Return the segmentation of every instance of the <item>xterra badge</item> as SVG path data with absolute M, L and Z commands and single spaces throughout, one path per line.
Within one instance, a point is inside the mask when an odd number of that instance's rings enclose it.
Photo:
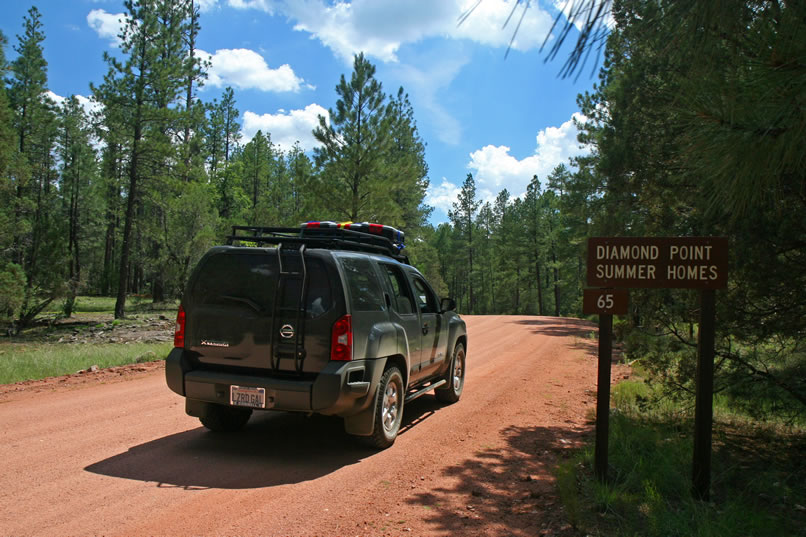
M 201 342 L 201 346 L 216 347 L 220 347 L 225 348 L 230 346 L 228 342 L 224 342 L 208 340 L 202 340 Z

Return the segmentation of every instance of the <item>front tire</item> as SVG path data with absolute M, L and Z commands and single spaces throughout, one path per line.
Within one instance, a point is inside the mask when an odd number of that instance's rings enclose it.
M 373 433 L 368 439 L 371 446 L 380 449 L 385 449 L 391 446 L 395 441 L 399 431 L 402 419 L 405 394 L 402 375 L 397 367 L 393 366 L 385 371 L 380 381 L 375 402 L 376 406 Z
M 199 418 L 203 426 L 212 431 L 224 433 L 227 432 L 234 432 L 242 429 L 248 421 L 252 413 L 252 409 L 209 404 L 205 416 Z
M 436 388 L 435 395 L 438 401 L 449 404 L 456 403 L 460 398 L 463 390 L 465 377 L 466 356 L 463 344 L 457 342 L 453 355 L 448 379 L 448 385 L 443 388 Z

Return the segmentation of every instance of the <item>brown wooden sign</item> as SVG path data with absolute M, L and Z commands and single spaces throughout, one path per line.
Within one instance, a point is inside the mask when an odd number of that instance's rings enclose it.
M 584 289 L 583 294 L 583 314 L 588 315 L 596 314 L 603 315 L 624 315 L 628 314 L 629 292 L 627 289 Z
M 723 237 L 667 237 L 663 238 L 637 237 L 588 238 L 587 283 L 589 287 L 638 288 L 677 288 L 718 289 L 727 287 L 728 271 L 728 239 Z

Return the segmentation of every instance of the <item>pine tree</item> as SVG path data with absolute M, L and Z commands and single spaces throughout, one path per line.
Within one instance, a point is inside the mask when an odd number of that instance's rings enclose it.
M 286 167 L 288 171 L 290 184 L 291 205 L 287 220 L 283 221 L 284 225 L 295 225 L 307 220 L 314 220 L 316 216 L 313 203 L 314 197 L 310 194 L 314 171 L 312 160 L 305 154 L 298 141 L 286 155 Z
M 545 237 L 543 215 L 541 210 L 541 186 L 538 178 L 535 174 L 527 187 L 527 191 L 524 201 L 524 208 L 526 215 L 527 236 L 530 244 L 531 256 L 534 269 L 534 279 L 537 295 L 537 313 L 541 316 L 545 315 L 542 279 L 542 269 L 545 263 L 544 246 Z
M 454 297 L 459 311 L 465 311 L 466 304 L 464 294 L 465 273 L 462 269 L 465 257 L 464 252 L 453 228 L 449 223 L 441 223 L 430 237 L 430 242 L 433 249 L 436 253 L 439 278 L 444 284 L 447 289 L 448 295 Z
M 433 209 L 423 203 L 429 184 L 428 177 L 428 168 L 425 158 L 425 144 L 419 135 L 412 106 L 406 93 L 401 86 L 396 97 L 391 103 L 390 133 L 392 137 L 390 151 L 386 167 L 392 176 L 388 179 L 393 186 L 392 195 L 397 201 L 401 211 L 401 225 L 411 236 L 415 236 L 420 228 L 424 226 Z
M 119 234 L 125 202 L 122 198 L 125 183 L 127 143 L 128 139 L 124 130 L 127 111 L 121 107 L 106 108 L 92 120 L 97 127 L 97 136 L 104 140 L 99 166 L 99 180 L 97 184 L 97 196 L 103 206 L 104 241 L 102 270 L 98 278 L 98 293 L 108 297 L 117 287 L 120 255 L 119 250 L 120 241 Z
M 231 87 L 226 87 L 222 96 L 221 109 L 223 122 L 224 146 L 224 165 L 228 164 L 233 153 L 237 147 L 241 137 L 240 132 L 240 124 L 238 123 L 239 111 L 235 106 L 236 102 L 234 97 L 234 93 Z
M 495 216 L 490 203 L 486 201 L 480 208 L 477 219 L 478 231 L 478 245 L 476 262 L 481 283 L 480 314 L 487 314 L 491 312 L 495 301 L 496 279 L 495 271 L 493 269 Z
M 330 124 L 323 115 L 319 117 L 319 125 L 314 131 L 314 136 L 323 145 L 314 149 L 315 161 L 320 171 L 316 194 L 324 209 L 336 218 L 351 221 L 382 221 L 391 225 L 400 225 L 402 218 L 401 212 L 393 197 L 393 187 L 387 165 L 391 142 L 392 107 L 387 101 L 380 82 L 374 78 L 375 68 L 361 53 L 355 56 L 350 82 L 342 75 L 336 91 L 339 96 L 335 110 L 330 109 Z
M 143 238 L 134 235 L 137 214 L 143 211 L 140 198 L 142 193 L 155 186 L 148 183 L 159 179 L 165 185 L 167 166 L 176 160 L 171 135 L 181 123 L 176 109 L 189 77 L 199 69 L 182 37 L 188 34 L 188 26 L 195 23 L 191 15 L 192 3 L 167 0 L 127 0 L 125 25 L 121 35 L 121 50 L 126 60 L 121 61 L 108 54 L 103 55 L 110 68 L 103 84 L 94 90 L 106 109 L 118 108 L 124 111 L 122 124 L 127 134 L 124 147 L 128 155 L 127 175 L 126 208 L 121 246 L 115 318 L 122 318 L 125 314 L 126 293 L 130 285 L 134 288 L 139 287 L 145 268 L 142 260 L 132 267 L 133 242 L 142 243 Z M 163 258 L 159 241 L 153 241 L 153 235 L 150 241 L 155 251 L 152 256 L 156 261 L 154 290 L 155 298 L 163 293 Z M 164 227 L 164 208 L 156 204 L 156 220 Z
M 244 201 L 242 188 L 239 183 L 240 175 L 230 168 L 230 162 L 232 157 L 237 151 L 240 138 L 240 125 L 237 120 L 240 114 L 237 108 L 234 93 L 231 87 L 227 87 L 224 91 L 220 102 L 216 99 L 206 106 L 207 118 L 205 129 L 205 141 L 207 160 L 207 164 L 210 180 L 218 189 L 218 212 L 225 221 L 238 217 L 240 207 Z
M 18 174 L 13 178 L 15 191 L 13 225 L 12 261 L 23 268 L 26 278 L 25 295 L 19 315 L 20 327 L 26 324 L 62 293 L 64 282 L 59 271 L 52 268 L 62 266 L 59 245 L 53 226 L 51 215 L 56 213 L 55 162 L 53 151 L 55 146 L 57 122 L 52 103 L 47 97 L 47 64 L 44 58 L 42 44 L 45 38 L 38 10 L 32 6 L 24 20 L 24 34 L 18 37 L 17 57 L 11 66 L 11 81 L 8 98 L 15 113 L 14 123 L 19 150 L 25 169 L 18 168 Z
M 468 173 L 462 186 L 456 202 L 452 204 L 453 209 L 448 214 L 456 232 L 464 243 L 466 257 L 468 265 L 468 273 L 469 313 L 476 313 L 476 308 L 474 289 L 474 279 L 473 256 L 475 244 L 473 240 L 473 230 L 475 226 L 476 214 L 481 204 L 476 197 L 475 181 L 472 174 Z
M 22 305 L 25 291 L 25 277 L 21 265 L 15 261 L 14 247 L 18 237 L 15 220 L 20 219 L 17 195 L 17 188 L 24 184 L 27 170 L 20 152 L 14 125 L 15 116 L 10 106 L 4 83 L 0 85 L 0 318 L 14 316 Z M 0 80 L 5 80 L 8 67 L 5 58 L 5 47 L 7 40 L 0 31 Z
M 591 233 L 645 235 L 725 235 L 731 238 L 731 283 L 727 291 L 719 293 L 719 330 L 731 339 L 717 340 L 722 363 L 719 389 L 742 401 L 752 390 L 775 390 L 777 400 L 806 405 L 806 393 L 801 382 L 806 366 L 796 344 L 783 343 L 803 340 L 806 297 L 806 266 L 805 174 L 802 162 L 804 104 L 800 96 L 806 93 L 803 58 L 806 51 L 806 6 L 801 2 L 646 2 L 627 0 L 614 3 L 613 15 L 617 23 L 609 39 L 599 87 L 579 100 L 589 119 L 581 136 L 595 148 L 590 158 L 579 160 L 580 169 L 566 187 L 586 208 Z M 692 301 L 672 291 L 632 296 L 633 310 L 640 309 L 642 323 L 675 328 L 692 322 Z M 659 358 L 646 363 L 664 372 L 671 365 Z
M 188 183 L 194 176 L 198 181 L 204 176 L 203 161 L 203 132 L 205 120 L 204 111 L 204 106 L 196 96 L 196 89 L 202 85 L 206 75 L 205 69 L 209 66 L 207 62 L 202 62 L 196 55 L 196 40 L 200 28 L 199 19 L 200 15 L 199 9 L 194 0 L 189 0 L 187 11 L 188 20 L 185 26 L 184 37 L 188 55 L 185 73 L 185 96 L 183 113 L 182 154 L 183 169 L 181 175 L 184 181 Z
M 243 191 L 249 195 L 250 203 L 248 221 L 249 225 L 261 225 L 261 222 L 271 221 L 273 216 L 266 213 L 271 204 L 268 198 L 271 179 L 271 173 L 274 162 L 274 149 L 269 135 L 265 136 L 259 129 L 254 137 L 244 147 L 240 157 L 242 164 Z
M 85 204 L 96 169 L 96 156 L 90 142 L 90 130 L 83 110 L 75 95 L 65 101 L 62 107 L 62 119 L 59 134 L 59 155 L 61 163 L 61 175 L 60 190 L 67 227 L 68 263 L 68 295 L 63 311 L 67 317 L 71 316 L 82 277 L 82 215 L 90 210 Z

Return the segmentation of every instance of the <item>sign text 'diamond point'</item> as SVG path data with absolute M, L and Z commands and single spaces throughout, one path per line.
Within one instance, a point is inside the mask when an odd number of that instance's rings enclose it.
M 641 288 L 684 288 L 717 289 L 726 287 L 728 274 L 728 239 L 721 237 L 675 237 L 659 238 L 641 237 L 637 238 L 623 237 L 599 238 L 588 239 L 587 284 L 591 287 Z

